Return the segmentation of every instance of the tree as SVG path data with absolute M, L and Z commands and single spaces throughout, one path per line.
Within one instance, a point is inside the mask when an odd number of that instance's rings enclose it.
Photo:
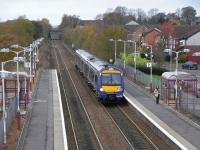
M 136 10 L 134 9 L 129 9 L 128 12 L 127 12 L 129 17 L 130 17 L 134 20 L 136 20 Z
M 151 18 L 157 14 L 158 13 L 158 9 L 157 8 L 153 8 L 149 10 L 148 13 L 148 17 Z
M 165 13 L 158 13 L 156 14 L 149 19 L 149 23 L 154 24 L 161 24 L 166 20 L 166 16 Z
M 187 7 L 185 7 L 181 9 L 182 13 L 182 15 L 181 15 L 184 22 L 189 25 L 193 25 L 192 24 L 195 20 L 195 18 L 196 14 L 197 14 L 195 9 L 193 7 L 189 6 Z
M 103 22 L 108 25 L 119 25 L 124 24 L 121 22 L 123 22 L 121 14 L 114 12 L 109 12 L 111 13 L 107 13 L 103 14 Z
M 38 39 L 38 38 L 42 37 L 42 33 L 43 31 L 41 23 L 38 21 L 31 21 L 34 27 L 34 31 L 33 35 L 34 39 Z
M 21 17 L 19 17 L 19 19 L 0 24 L 0 48 L 10 47 L 10 45 L 14 44 L 18 44 L 22 46 L 29 46 L 29 44 L 33 42 L 34 38 L 34 37 L 38 31 L 36 31 L 38 26 L 36 27 L 33 22 L 29 21 L 28 19 L 24 19 Z M 0 61 L 5 61 L 13 58 L 14 57 L 13 53 L 9 53 L 3 54 L 4 53 L 0 54 Z
M 26 20 L 19 20 L 15 23 L 15 27 L 12 32 L 19 37 L 18 38 L 17 40 L 19 44 L 20 42 L 22 46 L 27 46 L 34 40 L 33 37 L 34 31 L 34 27 L 32 23 L 30 22 L 32 21 Z
M 73 15 L 68 15 L 64 14 L 62 18 L 62 23 L 61 21 L 60 28 L 62 29 L 66 27 L 75 28 L 78 24 L 79 26 L 80 21 L 79 16 Z
M 119 6 L 115 8 L 114 11 L 110 9 L 105 13 L 103 14 L 103 18 L 102 18 L 104 23 L 108 25 L 112 25 L 114 26 L 119 25 L 123 25 L 130 21 L 131 19 L 132 21 L 135 17 L 129 15 L 128 10 L 127 8 L 122 6 Z
M 41 20 L 42 29 L 43 31 L 42 35 L 47 38 L 49 34 L 51 28 L 52 28 L 50 24 L 48 19 L 44 18 Z
M 177 8 L 175 13 L 178 18 L 181 18 L 181 9 L 179 8 Z
M 162 35 L 163 38 L 165 39 L 169 39 L 170 36 L 173 37 L 175 36 L 175 29 L 170 21 L 167 21 L 163 23 L 161 27 Z
M 136 8 L 137 20 L 140 24 L 141 23 L 146 21 L 147 17 L 147 16 L 144 10 L 143 10 L 139 8 L 137 10 Z
M 122 16 L 126 16 L 128 11 L 128 9 L 127 8 L 122 6 L 119 6 L 115 8 L 114 12 L 120 14 Z

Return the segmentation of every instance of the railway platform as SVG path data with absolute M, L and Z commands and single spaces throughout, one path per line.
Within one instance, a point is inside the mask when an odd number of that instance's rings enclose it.
M 151 123 L 163 134 L 171 141 L 181 149 L 200 149 L 200 141 L 199 143 L 200 135 L 200 126 L 185 117 L 172 109 L 170 107 L 163 104 L 156 104 L 155 99 L 152 95 L 143 89 L 141 87 L 126 79 L 125 81 L 126 85 L 126 91 L 124 95 L 130 104 L 137 109 L 138 112 L 142 115 Z
M 40 78 L 39 78 L 37 87 L 36 88 L 35 96 L 33 96 L 29 120 L 24 130 L 24 138 L 21 138 L 21 142 L 20 140 L 21 145 L 19 149 L 28 150 L 36 150 L 36 149 L 40 150 L 49 149 L 47 150 L 60 149 L 68 149 L 65 129 L 64 122 L 62 106 L 60 92 L 59 84 L 56 70 L 42 70 L 40 74 Z

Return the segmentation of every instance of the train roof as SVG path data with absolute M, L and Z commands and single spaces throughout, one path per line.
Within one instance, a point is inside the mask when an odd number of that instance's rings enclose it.
M 82 49 L 78 49 L 77 51 L 76 49 L 76 53 L 80 55 L 83 60 L 87 61 L 90 65 L 98 71 L 102 70 L 106 66 L 109 64 L 107 63 L 106 62 L 101 60 L 93 55 Z

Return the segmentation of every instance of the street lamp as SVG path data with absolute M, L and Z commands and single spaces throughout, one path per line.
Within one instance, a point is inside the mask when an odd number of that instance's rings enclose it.
M 151 63 L 150 70 L 150 89 L 152 93 L 152 45 L 148 45 L 150 46 L 150 59 Z
M 189 49 L 185 49 L 182 51 L 171 51 L 171 54 L 174 53 L 176 54 L 176 61 L 175 74 L 176 78 L 175 85 L 175 93 L 176 105 L 176 109 L 177 107 L 178 93 L 178 78 L 177 80 L 178 76 L 178 61 L 179 53 L 183 53 L 191 51 Z
M 11 44 L 11 48 L 22 48 L 24 52 L 24 67 L 26 68 L 30 68 L 29 71 L 30 69 L 30 73 L 29 80 L 30 78 L 29 91 L 29 95 L 30 93 L 29 97 L 31 97 L 30 94 L 31 96 L 32 87 L 31 83 L 32 85 L 32 78 L 31 80 L 32 76 L 31 74 L 32 74 L 31 68 L 32 69 L 30 66 L 32 66 L 31 61 L 28 63 L 26 61 L 26 53 L 29 52 L 30 56 L 30 61 L 32 56 L 31 55 L 32 48 L 28 47 L 24 47 L 17 44 L 13 44 L 12 46 Z M 24 79 L 25 83 L 26 85 L 26 79 Z M 26 91 L 25 89 L 25 94 L 27 94 Z
M 136 82 L 136 79 L 137 68 L 136 64 L 137 64 L 136 57 L 137 53 L 136 55 L 137 52 L 136 47 L 136 42 L 131 40 L 129 40 L 126 42 L 133 43 L 134 43 L 134 79 Z M 135 35 L 133 34 L 127 34 L 130 35 Z
M 16 57 L 14 58 L 17 63 L 17 116 L 16 114 L 17 119 L 18 129 L 20 129 L 20 125 L 21 119 L 20 114 L 19 97 L 20 89 L 19 74 L 19 61 L 22 61 L 22 59 L 20 59 L 19 54 L 23 52 L 24 52 L 24 50 L 20 51 L 13 51 L 8 48 L 4 48 L 0 50 L 0 52 L 9 53 L 7 52 L 12 52 L 16 54 Z
M 124 44 L 124 64 L 123 62 L 124 66 L 124 70 L 125 68 L 125 63 L 126 51 L 126 42 L 128 42 L 123 40 L 119 39 L 116 41 L 121 42 L 125 43 Z
M 186 53 L 190 51 L 189 49 L 185 49 L 182 51 L 171 51 L 171 54 L 174 53 L 176 54 L 176 64 L 175 71 L 177 74 L 178 70 L 178 61 L 179 53 Z
M 114 42 L 115 48 L 115 56 L 114 54 L 115 57 L 114 62 L 116 62 L 117 52 L 117 40 L 111 39 L 109 39 L 110 42 Z
M 152 49 L 152 45 L 145 43 L 143 43 L 142 46 L 146 46 L 147 48 L 150 47 L 150 62 L 151 60 L 150 67 L 150 92 L 152 92 L 152 85 L 153 81 L 152 72 L 152 53 L 153 55 Z
M 7 115 L 6 109 L 5 94 L 5 81 L 6 73 L 8 72 L 4 71 L 4 64 L 7 62 L 14 61 L 12 60 L 8 60 L 10 61 L 1 62 L 1 74 L 2 84 L 2 88 L 3 104 L 3 136 L 4 134 L 3 143 L 3 147 L 2 145 L 3 150 L 7 150 L 8 149 L 7 140 L 7 127 L 6 123 Z
M 123 62 L 124 66 L 124 70 L 125 68 L 125 64 L 126 50 L 126 43 L 130 43 L 134 41 L 129 40 L 125 41 L 125 40 L 118 39 L 117 41 L 119 42 L 123 42 L 124 44 L 124 64 Z

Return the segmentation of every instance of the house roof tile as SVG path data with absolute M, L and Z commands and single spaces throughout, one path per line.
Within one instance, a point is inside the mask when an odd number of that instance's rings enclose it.
M 175 26 L 175 33 L 176 31 L 175 38 L 178 39 L 186 39 L 195 34 L 198 32 L 200 32 L 200 25 L 194 25 L 192 26 Z

